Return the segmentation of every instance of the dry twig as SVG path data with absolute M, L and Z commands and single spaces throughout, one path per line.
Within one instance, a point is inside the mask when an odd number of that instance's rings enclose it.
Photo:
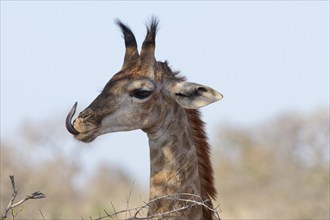
M 8 213 L 11 209 L 13 217 L 14 218 L 17 213 L 15 214 L 13 213 L 13 209 L 18 206 L 22 204 L 28 200 L 33 199 L 39 199 L 47 197 L 42 192 L 38 191 L 35 192 L 30 195 L 27 195 L 25 198 L 14 204 L 14 202 L 18 193 L 17 189 L 16 191 L 15 179 L 14 181 L 14 176 L 11 175 L 9 176 L 11 181 L 13 191 L 11 200 L 10 201 L 7 207 L 3 213 L 1 215 L 1 219 L 3 219 L 7 218 Z
M 135 180 L 134 180 L 129 193 L 128 197 L 126 197 L 126 208 L 128 211 L 129 207 L 129 203 L 133 189 L 135 182 Z M 125 218 L 127 218 L 127 214 L 129 214 L 131 217 L 131 214 L 129 210 L 126 214 Z
M 127 206 L 127 209 L 109 214 L 106 210 L 105 213 L 107 215 L 94 219 L 97 220 L 101 220 L 107 218 L 114 218 L 114 216 L 117 220 L 119 214 L 125 213 L 126 216 L 128 212 L 129 214 L 133 211 L 136 213 L 130 218 L 128 219 L 152 219 L 162 217 L 160 218 L 165 218 L 169 216 L 170 214 L 182 211 L 190 208 L 194 206 L 201 206 L 213 212 L 216 219 L 220 220 L 219 212 L 221 212 L 222 211 L 217 208 L 209 207 L 207 204 L 208 200 L 204 201 L 203 201 L 201 197 L 197 195 L 185 193 L 179 193 L 171 195 L 167 195 L 153 199 L 143 205 L 139 207 L 129 209 Z M 174 208 L 173 209 L 163 213 L 157 213 L 153 215 L 144 217 L 139 217 L 141 216 L 140 212 L 145 209 L 147 209 L 154 204 L 160 200 L 165 200 L 178 201 L 182 202 L 183 206 Z M 191 199 L 185 199 L 181 197 L 189 198 Z
M 41 210 L 39 208 L 39 211 L 43 219 L 44 220 L 45 220 L 45 218 Z

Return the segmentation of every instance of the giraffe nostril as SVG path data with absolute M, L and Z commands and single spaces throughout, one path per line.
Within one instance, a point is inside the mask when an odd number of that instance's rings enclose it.
M 97 117 L 96 112 L 89 108 L 87 108 L 81 112 L 80 113 L 77 119 L 78 119 L 77 123 L 79 122 L 85 124 L 93 125 L 94 126 L 99 124 L 100 123 L 100 119 Z
M 92 113 L 86 116 L 85 117 L 83 120 L 83 121 L 87 120 L 86 121 L 94 116 L 94 114 Z

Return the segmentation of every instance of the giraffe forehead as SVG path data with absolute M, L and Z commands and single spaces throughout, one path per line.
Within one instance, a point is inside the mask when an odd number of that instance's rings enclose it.
M 144 78 L 142 77 L 148 78 L 156 82 L 160 82 L 164 78 L 168 76 L 173 78 L 173 74 L 170 68 L 168 67 L 166 62 L 155 61 L 152 65 L 147 66 L 139 64 L 137 64 L 134 66 L 130 66 L 129 68 L 125 68 L 121 70 L 112 77 L 111 81 L 116 81 L 120 79 L 124 79 L 126 78 L 130 80 L 133 80 L 139 78 Z
M 138 78 L 134 80 L 129 81 L 127 85 L 127 89 L 130 90 L 138 89 L 149 90 L 154 90 L 156 87 L 156 85 L 154 81 L 149 78 L 145 78 L 145 77 L 143 78 Z
M 115 74 L 106 85 L 107 88 L 124 87 L 130 90 L 138 88 L 154 89 L 155 88 L 157 83 L 155 82 L 153 78 L 143 76 L 139 75 L 130 75 L 123 73 L 119 73 L 121 74 Z

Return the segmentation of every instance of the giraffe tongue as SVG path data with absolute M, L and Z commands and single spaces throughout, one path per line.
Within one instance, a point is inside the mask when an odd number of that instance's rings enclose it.
M 71 121 L 76 111 L 77 103 L 76 101 L 75 103 L 68 114 L 66 118 L 66 122 L 65 124 L 68 131 L 70 133 L 74 135 L 78 135 L 79 133 L 73 126 L 71 123 Z

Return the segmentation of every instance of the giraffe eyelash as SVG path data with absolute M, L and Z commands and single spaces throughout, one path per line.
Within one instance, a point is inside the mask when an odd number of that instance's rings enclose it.
M 138 99 L 144 99 L 148 97 L 152 94 L 152 91 L 145 90 L 141 90 L 138 89 L 131 91 L 129 95 L 132 97 L 134 97 Z

